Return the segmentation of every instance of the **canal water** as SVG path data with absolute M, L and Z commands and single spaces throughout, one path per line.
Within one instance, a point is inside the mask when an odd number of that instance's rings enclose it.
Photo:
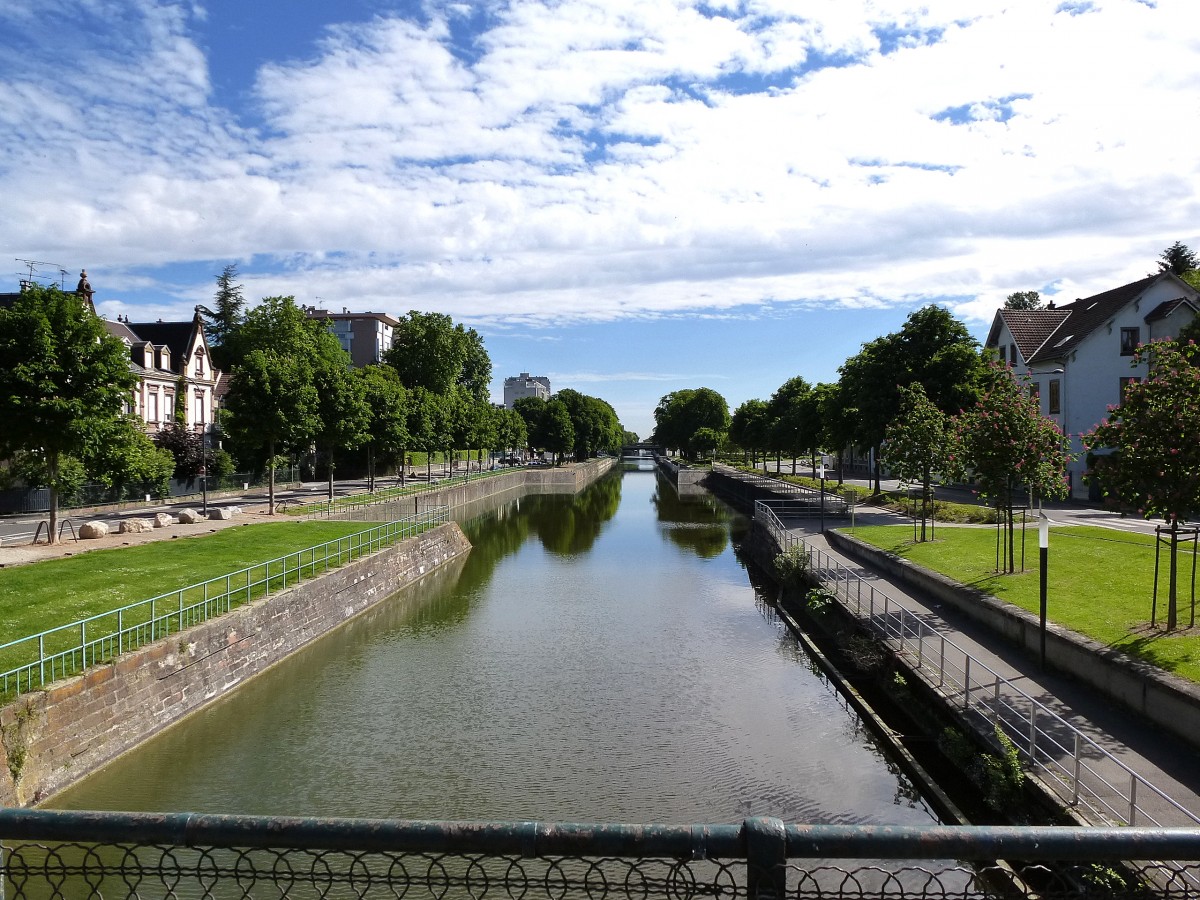
M 474 547 L 471 554 L 291 658 L 53 799 L 58 808 L 456 819 L 664 822 L 736 822 L 749 815 L 773 815 L 793 822 L 927 824 L 935 819 L 776 618 L 735 549 L 747 523 L 710 495 L 682 496 L 653 470 L 610 474 L 578 496 L 534 496 L 507 503 L 462 523 Z

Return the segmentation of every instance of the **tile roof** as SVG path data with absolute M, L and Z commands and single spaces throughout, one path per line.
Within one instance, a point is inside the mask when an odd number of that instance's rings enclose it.
M 1195 307 L 1186 297 L 1180 297 L 1173 300 L 1162 302 L 1153 310 L 1145 316 L 1145 322 L 1151 322 L 1166 318 L 1182 305 L 1191 305 Z
M 1000 317 L 1011 333 L 1019 349 L 1023 359 L 1028 360 L 1041 348 L 1046 341 L 1070 315 L 1068 311 L 1060 309 L 1016 310 L 1000 310 Z

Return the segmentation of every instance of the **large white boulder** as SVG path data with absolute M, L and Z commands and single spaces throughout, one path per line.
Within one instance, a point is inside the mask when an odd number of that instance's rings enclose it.
M 79 530 L 79 537 L 81 540 L 86 539 L 97 539 L 107 536 L 109 532 L 109 527 L 107 523 L 103 521 L 90 521 L 82 524 Z
M 227 520 L 232 519 L 233 515 L 230 509 L 222 507 L 214 507 L 208 511 L 208 518 L 211 520 Z
M 119 528 L 119 534 L 142 533 L 148 532 L 153 529 L 154 525 L 152 520 L 144 518 L 130 518 L 121 521 Z
M 193 509 L 188 508 L 181 511 L 178 516 L 178 520 L 180 524 L 195 524 L 201 522 L 204 518 L 200 513 Z
M 169 527 L 175 524 L 175 519 L 171 514 L 163 512 L 155 513 L 154 520 L 154 528 L 162 528 Z

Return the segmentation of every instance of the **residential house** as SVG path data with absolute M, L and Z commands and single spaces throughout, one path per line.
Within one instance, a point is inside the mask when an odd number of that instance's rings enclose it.
M 127 318 L 104 322 L 107 330 L 129 348 L 131 369 L 138 377 L 138 384 L 131 395 L 128 410 L 142 419 L 148 432 L 152 433 L 178 419 L 198 433 L 211 432 L 215 423 L 216 395 L 224 374 L 213 366 L 201 318 L 198 311 L 191 321 L 175 322 L 132 322 Z
M 1133 353 L 1140 344 L 1177 335 L 1180 329 L 1200 313 L 1200 293 L 1172 273 L 1161 273 L 1068 304 L 1035 310 L 998 309 L 985 344 L 999 359 L 1030 378 L 1032 391 L 1038 396 L 1042 413 L 1055 420 L 1069 437 L 1071 452 L 1075 455 L 1068 472 L 1072 498 L 1098 499 L 1098 490 L 1082 481 L 1087 464 L 1081 438 L 1107 416 L 1110 406 L 1119 405 L 1126 384 L 1148 377 L 1148 363 L 1134 363 Z
M 342 347 L 350 356 L 352 366 L 359 367 L 380 363 L 385 352 L 392 348 L 395 328 L 399 324 L 399 320 L 387 314 L 370 312 L 354 313 L 343 307 L 342 313 L 334 313 L 313 307 L 306 307 L 305 312 L 309 317 L 326 323 L 328 328 L 338 339 Z

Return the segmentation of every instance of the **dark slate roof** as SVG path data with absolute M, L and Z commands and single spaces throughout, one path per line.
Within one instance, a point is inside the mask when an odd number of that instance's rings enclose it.
M 141 340 L 149 342 L 157 346 L 166 345 L 171 353 L 172 368 L 176 369 L 180 360 L 186 359 L 190 342 L 195 331 L 195 320 L 181 322 L 124 323 Z
M 10 308 L 21 295 L 18 291 L 14 293 L 0 293 L 0 308 Z
M 1087 298 L 1080 299 L 1059 308 L 1071 314 L 1044 343 L 1033 361 L 1061 358 L 1072 351 L 1091 333 L 1141 294 L 1163 275 L 1156 274 Z

